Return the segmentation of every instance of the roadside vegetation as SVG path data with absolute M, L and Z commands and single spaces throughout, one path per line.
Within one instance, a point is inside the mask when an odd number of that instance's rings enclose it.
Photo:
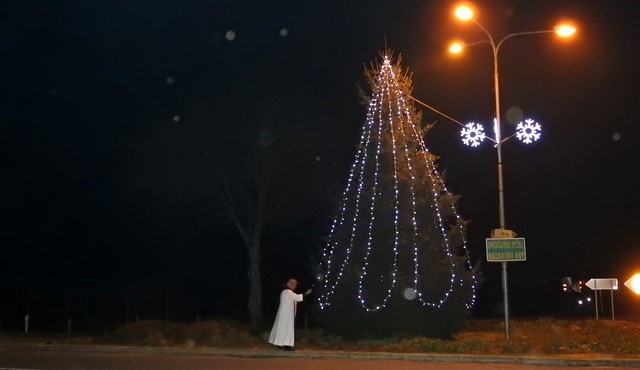
M 419 336 L 397 335 L 382 339 L 348 340 L 324 333 L 321 329 L 298 329 L 296 333 L 296 347 L 301 350 L 374 351 L 393 352 L 491 355 L 565 356 L 580 355 L 622 358 L 640 358 L 640 324 L 624 321 L 580 319 L 531 318 L 510 320 L 510 341 L 505 341 L 504 322 L 500 320 L 468 320 L 463 330 L 458 331 L 451 340 L 436 339 Z M 15 340 L 33 342 L 87 344 L 102 344 L 136 346 L 153 346 L 195 348 L 238 348 L 262 350 L 274 349 L 266 341 L 269 332 L 251 333 L 249 325 L 227 320 L 219 319 L 190 323 L 177 323 L 157 321 L 144 321 L 125 325 L 112 332 L 96 337 L 86 338 L 62 336 L 14 335 L 0 337 L 0 341 Z

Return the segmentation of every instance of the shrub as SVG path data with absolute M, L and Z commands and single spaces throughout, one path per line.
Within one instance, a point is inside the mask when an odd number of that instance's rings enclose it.
M 108 342 L 122 344 L 133 344 L 153 346 L 182 345 L 194 346 L 231 347 L 244 347 L 263 343 L 260 339 L 250 334 L 249 328 L 244 325 L 223 320 L 213 320 L 190 324 L 153 321 L 144 321 L 126 325 L 107 335 L 104 339 Z

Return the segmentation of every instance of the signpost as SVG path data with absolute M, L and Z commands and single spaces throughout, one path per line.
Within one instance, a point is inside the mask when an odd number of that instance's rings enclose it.
M 613 294 L 613 290 L 618 290 L 618 280 L 615 278 L 592 278 L 585 283 L 586 286 L 595 291 L 595 301 L 596 315 L 596 319 L 599 319 L 598 304 L 598 290 L 610 290 L 611 294 L 611 300 L 612 320 L 614 320 L 614 309 Z
M 505 328 L 505 338 L 509 341 L 509 312 L 508 295 L 507 264 L 508 261 L 526 261 L 526 251 L 524 238 L 512 238 L 516 235 L 513 231 L 505 229 L 494 229 L 491 234 L 492 238 L 486 238 L 486 254 L 488 262 L 502 262 L 502 278 L 504 302 Z

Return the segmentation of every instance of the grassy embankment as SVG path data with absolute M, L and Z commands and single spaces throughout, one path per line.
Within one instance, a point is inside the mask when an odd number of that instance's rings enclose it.
M 504 339 L 504 322 L 500 320 L 469 320 L 465 328 L 450 340 L 445 340 L 421 337 L 397 336 L 391 338 L 350 341 L 324 333 L 320 329 L 296 330 L 296 347 L 301 350 L 373 351 L 398 352 L 461 354 L 502 355 L 591 355 L 640 358 L 640 325 L 624 321 L 584 319 L 568 319 L 539 318 L 535 319 L 518 319 L 510 321 L 510 341 Z M 177 323 L 149 321 L 126 325 L 112 332 L 97 338 L 59 336 L 46 338 L 47 343 L 101 344 L 203 348 L 207 347 L 269 349 L 274 348 L 265 342 L 269 333 L 251 334 L 246 325 L 225 320 L 211 320 L 197 323 Z M 2 340 L 43 341 L 42 336 L 31 335 L 6 337 Z

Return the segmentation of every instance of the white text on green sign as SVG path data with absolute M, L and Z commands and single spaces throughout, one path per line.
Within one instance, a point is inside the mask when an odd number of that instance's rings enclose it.
M 526 253 L 525 238 L 486 238 L 486 245 L 487 261 L 492 262 L 517 261 L 526 261 Z

